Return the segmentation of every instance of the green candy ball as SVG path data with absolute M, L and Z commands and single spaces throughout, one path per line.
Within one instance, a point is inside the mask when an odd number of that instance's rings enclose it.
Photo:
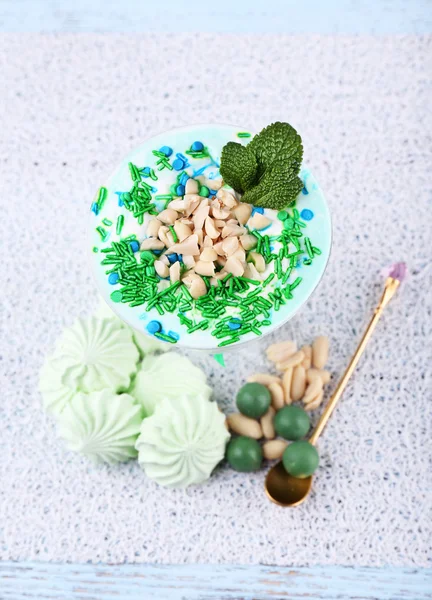
M 316 470 L 319 464 L 319 456 L 315 447 L 305 440 L 302 440 L 291 443 L 285 450 L 282 457 L 282 461 L 285 469 L 291 476 L 298 478 L 306 478 L 313 474 Z
M 308 433 L 310 426 L 310 419 L 308 414 L 300 407 L 289 405 L 291 406 L 286 406 L 277 412 L 274 419 L 274 426 L 278 435 L 288 440 L 298 440 L 304 437 Z
M 227 447 L 226 456 L 228 462 L 233 469 L 240 472 L 250 472 L 258 470 L 261 466 L 263 458 L 263 453 L 260 444 L 254 439 L 243 436 L 231 439 Z
M 239 391 L 237 395 L 236 402 L 238 408 L 241 413 L 251 418 L 257 419 L 264 415 L 269 409 L 271 401 L 271 395 L 268 389 L 264 385 L 257 383 L 246 383 Z

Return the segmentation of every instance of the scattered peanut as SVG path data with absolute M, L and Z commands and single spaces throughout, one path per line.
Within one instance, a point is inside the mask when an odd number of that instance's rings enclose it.
M 249 376 L 247 379 L 248 382 L 255 382 L 259 383 L 263 385 L 269 385 L 272 383 L 277 383 L 281 384 L 281 379 L 278 377 L 273 375 L 260 373 L 256 373 L 256 374 Z
M 309 412 L 319 407 L 323 399 L 323 395 L 324 393 L 322 389 L 321 391 L 315 399 L 311 402 L 305 405 L 304 410 Z
M 267 412 L 260 420 L 261 427 L 262 429 L 263 435 L 266 439 L 271 440 L 275 437 L 275 431 L 273 423 L 275 412 L 274 408 L 271 405 Z
M 284 394 L 283 389 L 280 383 L 273 382 L 268 385 L 268 388 L 271 394 L 272 398 L 272 406 L 276 411 L 281 409 L 284 405 Z
M 307 370 L 311 367 L 312 355 L 312 347 L 308 345 L 306 345 L 301 348 L 305 356 L 305 357 L 302 362 L 302 366 Z
M 276 364 L 276 368 L 280 370 L 287 370 L 285 369 L 296 367 L 296 366 L 301 364 L 305 357 L 304 352 L 300 350 L 298 351 L 283 362 L 279 362 Z
M 315 368 L 322 369 L 325 365 L 328 359 L 329 345 L 329 339 L 325 336 L 320 336 L 313 341 L 312 351 L 312 363 Z
M 262 447 L 264 457 L 268 460 L 276 460 L 281 458 L 288 444 L 285 440 L 276 439 L 269 441 L 265 442 Z
M 304 367 L 299 365 L 294 368 L 293 372 L 291 388 L 291 398 L 293 402 L 300 400 L 303 396 L 305 392 L 306 386 L 306 373 Z
M 305 394 L 302 399 L 303 403 L 307 404 L 314 400 L 322 390 L 323 384 L 321 377 L 317 377 L 307 386 Z
M 227 422 L 230 430 L 238 434 L 250 437 L 254 439 L 258 439 L 262 438 L 263 434 L 260 424 L 255 420 L 245 416 L 239 413 L 232 413 L 227 416 Z
M 285 404 L 289 405 L 292 403 L 291 394 L 291 388 L 292 382 L 293 370 L 294 369 L 290 368 L 284 372 L 282 379 L 282 383 L 284 391 L 284 396 Z
M 316 369 L 314 368 L 310 368 L 307 372 L 307 379 L 308 383 L 312 383 L 313 380 L 320 377 L 324 385 L 330 382 L 330 377 L 331 377 L 329 372 L 325 370 Z

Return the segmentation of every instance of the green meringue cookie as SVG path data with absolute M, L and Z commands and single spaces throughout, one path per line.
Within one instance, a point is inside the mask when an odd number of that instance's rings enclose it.
M 48 358 L 41 372 L 40 387 L 46 409 L 59 415 L 70 400 L 72 394 L 79 392 L 89 393 L 107 388 L 114 392 L 126 391 L 130 385 L 132 376 L 136 373 L 139 353 L 133 341 L 131 332 L 126 329 L 120 328 L 111 320 L 102 320 L 92 317 L 88 319 L 79 319 L 72 328 L 66 329 L 57 344 L 54 354 Z
M 142 411 L 131 396 L 125 394 L 117 395 L 107 390 L 86 394 L 75 394 L 58 419 L 59 436 L 66 442 L 67 447 L 71 450 L 82 454 L 96 463 L 105 462 L 111 464 L 126 461 L 137 456 L 135 445 L 142 421 Z
M 170 348 L 170 343 L 162 342 L 152 336 L 137 331 L 130 327 L 125 323 L 113 312 L 105 301 L 102 298 L 95 313 L 95 317 L 101 319 L 111 319 L 119 327 L 128 329 L 132 333 L 133 339 L 140 353 L 141 358 L 147 354 L 158 352 L 167 352 Z
M 153 414 L 142 422 L 140 435 L 135 445 L 139 453 L 138 459 L 147 476 L 163 486 L 183 488 L 193 484 L 199 484 L 208 479 L 216 466 L 224 457 L 226 445 L 230 437 L 225 425 L 225 415 L 219 411 L 217 404 L 208 400 L 207 396 L 183 394 L 175 398 L 164 398 L 157 406 Z
M 76 393 L 76 389 L 68 387 L 62 383 L 62 375 L 60 371 L 55 369 L 50 358 L 47 358 L 40 372 L 39 389 L 43 398 L 43 406 L 46 411 L 55 415 L 59 415 L 65 408 Z
M 145 416 L 152 415 L 157 404 L 166 398 L 176 398 L 181 395 L 189 394 L 202 396 L 209 399 L 212 392 L 211 388 L 207 385 L 205 373 L 197 367 L 186 357 L 174 352 L 158 355 L 149 355 L 144 358 L 129 392 L 143 407 Z

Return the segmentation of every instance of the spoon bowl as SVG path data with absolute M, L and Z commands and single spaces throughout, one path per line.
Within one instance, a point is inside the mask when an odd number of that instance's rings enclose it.
M 265 490 L 268 497 L 272 502 L 281 506 L 297 506 L 305 500 L 311 490 L 312 484 L 312 476 L 302 479 L 294 477 L 288 474 L 284 467 L 282 462 L 279 462 L 268 471 L 265 482 Z

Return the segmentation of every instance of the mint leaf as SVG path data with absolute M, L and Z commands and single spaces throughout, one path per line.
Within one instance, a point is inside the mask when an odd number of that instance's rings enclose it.
M 258 134 L 254 137 L 247 147 L 255 154 L 258 164 L 260 178 L 264 174 L 266 170 L 277 164 L 282 164 L 293 169 L 298 173 L 301 165 L 303 154 L 303 149 L 301 137 L 292 126 L 287 123 L 275 122 L 265 128 Z
M 280 210 L 288 206 L 293 203 L 303 187 L 303 182 L 297 175 L 297 171 L 285 165 L 277 164 L 266 171 L 258 184 L 246 192 L 242 198 L 242 202 L 249 203 L 256 206 Z
M 249 189 L 254 185 L 257 174 L 258 165 L 254 154 L 248 147 L 235 142 L 228 142 L 223 148 L 222 152 L 220 172 L 224 181 L 238 192 L 241 193 Z
M 264 207 L 279 210 L 293 203 L 303 186 L 301 181 L 297 176 L 299 172 L 303 155 L 303 149 L 301 137 L 289 123 L 275 122 L 264 129 L 252 139 L 246 147 L 234 142 L 227 142 L 222 151 L 220 172 L 225 182 L 238 192 L 244 194 L 241 201 Z

